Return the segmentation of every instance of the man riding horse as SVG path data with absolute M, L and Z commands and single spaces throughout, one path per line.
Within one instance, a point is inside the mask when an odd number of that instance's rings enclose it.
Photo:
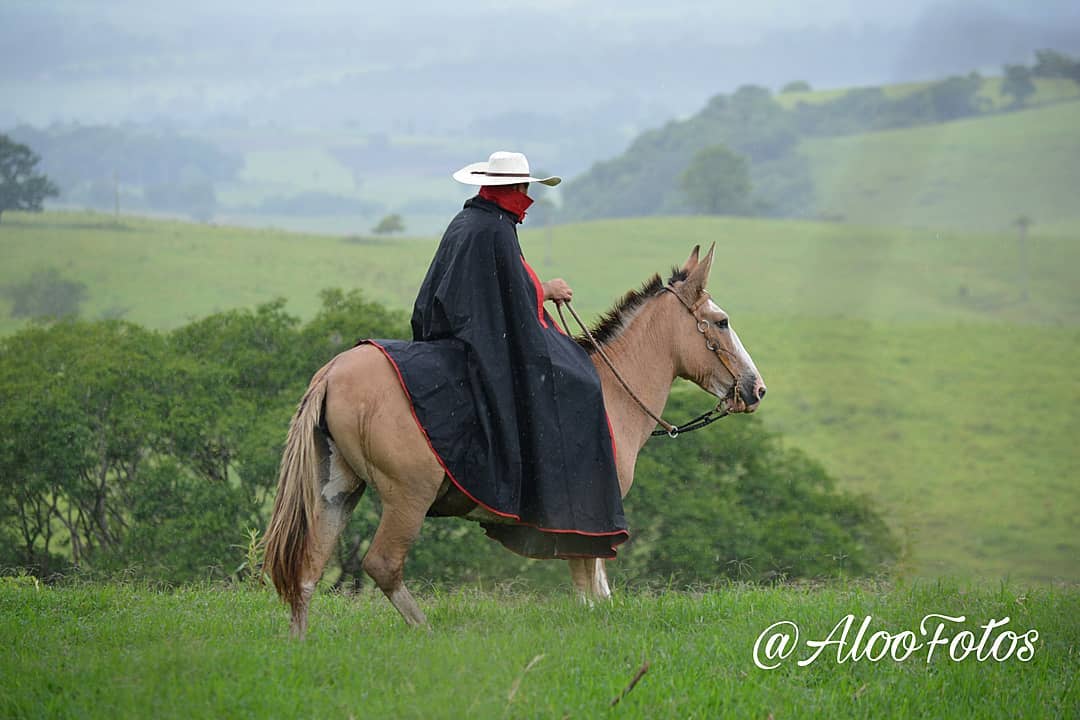
M 605 412 L 599 376 L 587 353 L 558 327 L 544 308 L 545 301 L 570 301 L 573 292 L 561 278 L 542 283 L 523 256 L 516 230 L 533 201 L 527 194 L 531 181 L 554 186 L 560 177 L 533 178 L 524 154 L 496 151 L 487 162 L 472 163 L 453 174 L 454 179 L 480 189 L 449 224 L 416 298 L 411 324 L 414 343 L 380 343 L 399 370 L 418 421 L 445 470 L 448 480 L 441 499 L 447 514 L 460 514 L 460 502 L 468 503 L 484 516 L 486 533 L 515 552 L 531 557 L 615 557 L 614 546 L 627 539 L 611 431 Z M 431 514 L 440 514 L 438 501 Z
M 543 302 L 570 300 L 570 288 L 560 280 L 541 283 L 522 255 L 515 228 L 529 207 L 528 182 L 557 183 L 559 178 L 533 178 L 523 154 L 495 152 L 488 161 L 464 167 L 453 177 L 480 189 L 448 227 L 421 288 L 412 319 L 415 342 L 370 339 L 336 356 L 314 374 L 289 426 L 272 516 L 266 533 L 264 568 L 292 610 L 291 633 L 303 638 L 314 589 L 355 506 L 369 485 L 375 488 L 383 507 L 362 567 L 410 625 L 426 626 L 426 617 L 404 582 L 405 561 L 427 515 L 457 515 L 480 521 L 491 537 L 527 557 L 566 557 L 575 586 L 584 597 L 610 598 L 604 562 L 628 536 L 620 499 L 632 486 L 637 455 L 658 424 L 675 430 L 659 417 L 675 377 L 686 379 L 718 398 L 717 412 L 754 412 L 765 394 L 765 384 L 725 313 L 705 290 L 714 257 L 713 247 L 700 259 L 698 246 L 665 283 L 658 274 L 624 296 L 589 335 L 595 355 L 588 354 L 554 324 Z

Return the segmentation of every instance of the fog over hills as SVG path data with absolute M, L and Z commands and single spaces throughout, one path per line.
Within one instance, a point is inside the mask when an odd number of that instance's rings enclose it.
M 709 96 L 749 82 L 774 87 L 799 78 L 819 88 L 925 79 L 1028 60 L 1034 48 L 1053 47 L 1070 53 L 1080 49 L 1080 6 L 1059 0 L 1023 4 L 1002 1 L 942 3 L 919 0 L 905 4 L 828 0 L 816 3 L 785 2 L 749 7 L 745 3 L 684 0 L 679 2 L 552 0 L 527 7 L 494 2 L 439 2 L 423 0 L 397 5 L 328 1 L 289 7 L 270 2 L 136 2 L 128 0 L 89 4 L 70 0 L 13 1 L 0 8 L 0 126 L 78 121 L 83 123 L 160 122 L 183 128 L 225 123 L 348 128 L 366 132 L 465 133 L 475 121 L 491 121 L 511 109 L 560 118 L 604 116 L 608 124 L 642 127 L 695 111 Z
M 267 0 L 163 2 L 156 0 L 3 0 L 0 4 L 0 131 L 42 153 L 44 169 L 60 183 L 56 207 L 179 214 L 201 220 L 349 234 L 371 227 L 386 213 L 401 213 L 410 232 L 437 232 L 461 201 L 459 188 L 447 178 L 451 170 L 501 147 L 526 151 L 539 168 L 571 179 L 622 153 L 644 132 L 695 116 L 717 98 L 749 84 L 776 91 L 793 81 L 806 81 L 814 90 L 937 80 L 974 71 L 999 76 L 1004 63 L 1031 64 L 1039 48 L 1080 55 L 1080 6 L 1073 1 L 913 0 L 908 3 L 784 0 L 762 4 L 723 0 L 550 0 L 530 5 L 485 0 L 384 3 L 326 0 L 290 5 Z M 771 195 L 784 196 L 788 214 L 812 214 L 808 181 L 806 193 L 792 195 L 782 183 Z M 807 174 L 776 167 L 769 176 L 787 181 Z M 757 170 L 755 184 L 770 185 Z

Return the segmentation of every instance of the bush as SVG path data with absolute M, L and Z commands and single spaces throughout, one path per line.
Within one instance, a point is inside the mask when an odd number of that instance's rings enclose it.
M 81 304 L 86 299 L 87 291 L 85 284 L 63 278 L 54 267 L 33 274 L 25 281 L 9 285 L 4 292 L 12 303 L 11 316 L 16 317 L 57 319 L 77 315 Z
M 189 473 L 173 459 L 165 457 L 155 466 L 142 474 L 129 490 L 127 505 L 131 527 L 117 547 L 98 560 L 98 568 L 104 571 L 126 571 L 144 577 L 177 583 L 194 581 L 211 576 L 228 576 L 239 565 L 242 551 L 236 548 L 243 542 L 245 523 L 251 522 L 250 499 L 238 488 L 227 483 L 213 483 Z
M 210 566 L 230 569 L 239 555 L 233 548 L 248 527 L 264 527 L 288 423 L 310 375 L 337 352 L 353 343 L 358 333 L 383 337 L 402 336 L 407 328 L 404 316 L 363 300 L 361 294 L 326 291 L 323 310 L 307 328 L 283 311 L 284 301 L 213 315 L 164 335 L 121 321 L 63 321 L 47 327 L 34 326 L 1 341 L 0 353 L 0 540 L 14 540 L 0 559 L 46 575 L 68 564 L 102 570 L 137 567 L 140 573 L 172 581 L 198 577 Z
M 888 528 L 866 499 L 838 490 L 822 466 L 800 452 L 788 448 L 755 417 L 733 416 L 698 432 L 674 439 L 656 438 L 645 446 L 638 461 L 635 483 L 625 502 L 632 533 L 615 568 L 634 577 L 652 579 L 676 577 L 682 582 L 708 582 L 722 577 L 762 581 L 830 576 L 839 573 L 857 575 L 878 574 L 897 554 L 897 544 Z M 693 416 L 708 399 L 696 392 L 675 392 L 665 412 L 670 417 Z
M 377 235 L 384 235 L 404 232 L 405 228 L 404 222 L 401 215 L 395 213 L 384 217 L 372 228 L 371 232 Z

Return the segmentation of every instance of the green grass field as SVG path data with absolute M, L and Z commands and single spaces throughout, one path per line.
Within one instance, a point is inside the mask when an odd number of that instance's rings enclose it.
M 1050 233 L 1034 224 L 1029 243 L 1030 299 L 1020 301 L 1021 267 L 1015 232 L 983 234 L 944 230 L 879 228 L 830 223 L 719 218 L 660 218 L 597 222 L 522 231 L 522 245 L 532 265 L 545 275 L 565 276 L 575 288 L 576 306 L 592 314 L 608 308 L 615 298 L 653 273 L 682 262 L 694 244 L 720 243 L 712 285 L 718 297 L 742 314 L 804 315 L 887 322 L 1001 322 L 1049 326 L 1072 325 L 1080 316 L 1080 295 L 1072 282 L 1080 262 L 1080 223 L 1056 225 Z M 6 214 L 0 226 L 0 241 L 5 261 L 0 267 L 0 287 L 49 266 L 87 284 L 90 290 L 83 314 L 92 318 L 125 310 L 124 317 L 151 327 L 169 329 L 211 312 L 287 297 L 293 312 L 309 318 L 317 307 L 317 290 L 331 286 L 364 288 L 372 298 L 400 308 L 409 308 L 437 242 L 437 237 L 389 239 L 350 238 L 123 217 L 118 227 L 109 216 L 82 213 Z M 22 322 L 10 318 L 10 301 L 0 297 L 0 335 L 14 331 Z
M 158 591 L 124 585 L 41 588 L 9 579 L 0 583 L 0 711 L 4 718 L 250 717 L 391 718 L 592 718 L 941 717 L 946 718 L 1075 717 L 1080 709 L 1077 648 L 1080 644 L 1080 590 L 1060 587 L 1026 591 L 1009 586 L 831 584 L 823 587 L 758 588 L 732 584 L 700 592 L 641 593 L 618 590 L 613 604 L 588 609 L 569 597 L 470 590 L 423 596 L 433 632 L 408 629 L 380 594 L 316 596 L 310 633 L 304 644 L 287 640 L 287 612 L 268 591 L 191 588 Z M 912 632 L 923 645 L 940 622 L 930 619 L 926 638 L 918 635 L 925 615 L 965 616 L 963 623 L 945 623 L 944 639 L 968 629 L 982 638 L 981 625 L 1008 617 L 1010 623 L 992 631 L 985 653 L 1003 630 L 1038 633 L 1030 660 L 949 659 L 950 647 L 917 650 L 903 661 L 838 660 L 836 645 L 801 667 L 814 651 L 805 641 L 824 640 L 849 613 L 855 618 L 847 650 L 865 616 L 872 618 L 862 646 L 874 631 Z M 787 661 L 775 670 L 761 670 L 754 662 L 754 643 L 771 624 L 787 619 L 802 632 Z M 622 694 L 646 662 L 649 668 L 629 693 Z M 1011 639 L 998 649 L 1004 657 Z
M 1080 219 L 1080 205 L 1076 201 L 1080 175 L 1080 102 L 1073 101 L 1012 113 L 966 119 L 949 123 L 851 136 L 806 140 L 802 146 L 811 166 L 817 194 L 817 210 L 824 216 L 839 216 L 849 222 L 1005 231 L 1020 214 L 1030 216 L 1036 224 L 1075 223 Z
M 1029 299 L 1023 300 L 1017 240 L 1013 235 L 717 218 L 650 218 L 565 226 L 522 233 L 524 250 L 542 277 L 565 276 L 575 289 L 575 305 L 587 314 L 599 313 L 619 294 L 685 258 L 692 244 L 719 243 L 710 289 L 728 311 L 770 388 L 760 414 L 766 424 L 818 460 L 846 487 L 870 494 L 909 549 L 900 571 L 911 576 L 1080 581 L 1080 458 L 1075 439 L 1080 436 L 1080 287 L 1080 227 L 1063 225 L 1051 234 L 1034 225 L 1029 242 Z M 436 244 L 433 237 L 358 244 L 338 238 L 123 218 L 120 230 L 100 216 L 49 213 L 34 216 L 6 214 L 0 228 L 0 286 L 51 265 L 89 287 L 86 317 L 126 308 L 126 318 L 164 330 L 211 312 L 287 297 L 289 310 L 307 319 L 315 312 L 319 288 L 359 288 L 394 308 L 408 309 Z M 20 326 L 0 304 L 0 332 L 10 333 Z

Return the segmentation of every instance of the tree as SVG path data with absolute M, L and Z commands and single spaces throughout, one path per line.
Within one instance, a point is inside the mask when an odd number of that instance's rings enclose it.
M 1013 98 L 1012 107 L 1019 107 L 1025 104 L 1028 98 L 1037 91 L 1032 76 L 1032 71 L 1024 65 L 1004 65 L 1004 77 L 1001 87 L 1001 92 Z
M 934 121 L 945 122 L 977 114 L 980 109 L 980 101 L 978 94 L 982 84 L 982 78 L 976 71 L 964 76 L 953 76 L 931 84 L 920 93 L 916 93 L 908 97 L 917 103 L 924 98 L 932 110 Z
M 72 564 L 93 566 L 121 544 L 131 523 L 127 511 L 130 495 L 145 470 L 155 463 L 149 451 L 156 446 L 163 430 L 165 404 L 163 343 L 159 335 L 127 323 L 62 321 L 49 327 L 33 326 L 0 343 L 0 408 L 0 437 L 0 494 L 8 503 L 4 513 L 19 530 L 24 564 L 46 570 L 58 544 L 66 545 Z
M 34 170 L 41 159 L 28 147 L 13 141 L 6 135 L 0 134 L 0 219 L 5 210 L 41 211 L 44 198 L 57 196 L 59 192 L 55 184 L 44 175 L 38 173 Z
M 32 325 L 0 341 L 0 567 L 21 566 L 45 576 L 72 565 L 107 573 L 124 569 L 177 582 L 206 576 L 208 566 L 231 573 L 240 561 L 234 545 L 243 540 L 245 529 L 264 527 L 289 420 L 312 372 L 360 337 L 408 337 L 408 316 L 364 299 L 359 292 L 323 291 L 323 309 L 305 326 L 284 311 L 284 300 L 208 316 L 164 335 L 124 322 L 63 319 L 49 325 Z M 352 549 L 369 538 L 377 517 L 367 505 L 356 521 L 371 526 L 345 536 Z M 446 550 L 436 563 L 452 566 Z
M 1036 63 L 1032 70 L 1033 75 L 1039 77 L 1056 77 L 1069 78 L 1080 83 L 1080 61 L 1075 60 L 1064 54 L 1050 49 L 1036 50 Z
M 808 82 L 799 80 L 800 81 L 793 81 L 789 82 L 782 87 L 781 93 L 810 92 L 812 88 Z
M 401 216 L 395 213 L 384 217 L 372 230 L 373 233 L 380 235 L 397 233 L 405 230 L 404 222 Z
M 751 186 L 748 165 L 745 159 L 722 144 L 703 148 L 696 153 L 681 177 L 681 186 L 692 208 L 702 214 L 745 214 L 749 212 Z
M 59 318 L 77 315 L 82 301 L 86 299 L 87 289 L 84 283 L 64 279 L 54 267 L 33 273 L 27 280 L 9 285 L 3 291 L 12 301 L 11 317 L 44 318 Z

